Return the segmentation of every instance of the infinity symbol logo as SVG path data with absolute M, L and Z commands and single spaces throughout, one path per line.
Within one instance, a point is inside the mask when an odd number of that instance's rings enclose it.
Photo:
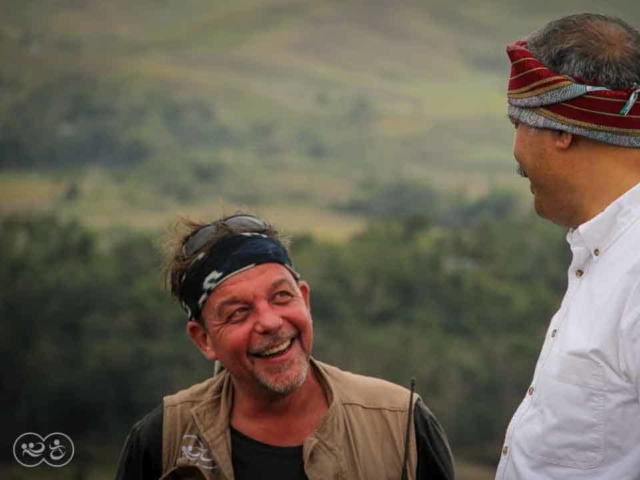
M 28 432 L 19 436 L 15 441 L 13 445 L 13 454 L 16 461 L 25 467 L 35 467 L 39 465 L 43 462 L 52 467 L 62 467 L 68 464 L 73 458 L 75 451 L 73 441 L 66 435 L 59 432 L 52 433 L 43 438 L 38 433 Z

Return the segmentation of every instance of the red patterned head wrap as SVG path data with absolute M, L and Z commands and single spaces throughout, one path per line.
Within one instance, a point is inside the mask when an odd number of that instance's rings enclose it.
M 611 90 L 604 87 L 586 85 L 578 79 L 565 75 L 556 74 L 543 65 L 526 47 L 526 41 L 519 41 L 507 46 L 507 53 L 511 61 L 511 72 L 508 89 L 509 117 L 533 127 L 560 130 L 594 139 L 601 142 L 627 147 L 640 148 L 640 101 L 636 102 L 640 93 L 640 85 L 636 84 L 631 88 L 620 90 Z

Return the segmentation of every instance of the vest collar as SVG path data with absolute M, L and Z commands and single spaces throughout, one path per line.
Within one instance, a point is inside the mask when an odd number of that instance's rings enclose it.
M 328 403 L 328 409 L 319 426 L 303 443 L 303 455 L 306 467 L 324 472 L 335 471 L 335 475 L 331 475 L 330 478 L 343 478 L 346 468 L 344 459 L 337 441 L 343 438 L 344 424 L 342 406 L 336 397 L 336 392 L 329 377 L 324 370 L 324 365 L 311 357 L 310 362 L 312 370 L 317 376 Z M 233 403 L 233 384 L 230 374 L 224 370 L 213 383 L 211 396 L 191 409 L 191 413 L 195 423 L 204 440 L 208 443 L 212 451 L 216 452 L 216 462 L 226 478 L 233 479 L 233 470 L 231 454 L 231 441 L 229 425 L 231 411 Z M 311 461 L 311 457 L 319 459 Z M 312 478 L 311 472 L 306 472 Z

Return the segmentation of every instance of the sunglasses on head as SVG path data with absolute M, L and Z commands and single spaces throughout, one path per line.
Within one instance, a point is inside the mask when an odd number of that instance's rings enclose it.
M 268 224 L 262 219 L 252 215 L 246 214 L 235 214 L 202 227 L 187 238 L 182 247 L 182 252 L 184 256 L 188 257 L 199 251 L 215 234 L 221 226 L 229 227 L 238 233 L 249 232 L 263 232 L 267 230 Z

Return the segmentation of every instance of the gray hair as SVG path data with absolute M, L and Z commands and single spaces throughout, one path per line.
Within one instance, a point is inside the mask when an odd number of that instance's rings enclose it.
M 527 38 L 527 48 L 548 68 L 556 73 L 576 77 L 589 84 L 601 86 L 616 90 L 628 88 L 640 83 L 640 32 L 619 18 L 596 14 L 584 13 L 564 17 L 551 22 Z
M 230 216 L 225 216 L 212 222 L 206 222 L 196 221 L 182 217 L 167 235 L 164 240 L 166 255 L 164 273 L 164 284 L 170 291 L 174 299 L 180 300 L 180 288 L 185 274 L 197 259 L 199 254 L 212 246 L 226 236 L 254 231 L 261 233 L 279 241 L 288 251 L 291 241 L 289 237 L 279 232 L 274 226 L 263 220 L 266 228 L 258 230 L 253 230 L 245 228 L 235 228 L 231 225 L 223 221 Z M 183 251 L 183 245 L 192 235 L 201 229 L 217 222 L 217 228 L 207 241 L 195 252 L 188 256 Z M 234 215 L 252 215 L 241 211 L 236 211 Z M 201 316 L 195 320 L 203 324 Z

